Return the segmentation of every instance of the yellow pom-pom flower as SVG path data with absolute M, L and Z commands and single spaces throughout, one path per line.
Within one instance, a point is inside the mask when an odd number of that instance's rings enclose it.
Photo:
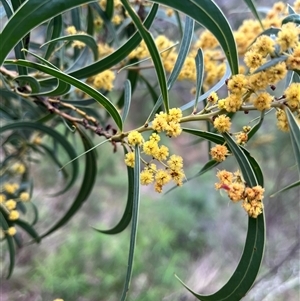
M 124 160 L 126 165 L 133 168 L 135 163 L 135 156 L 134 152 L 130 152 L 125 155 L 125 160 Z
M 215 118 L 214 122 L 213 123 L 214 127 L 216 128 L 218 132 L 222 133 L 227 132 L 229 131 L 231 126 L 231 122 L 229 117 L 223 114 Z
M 127 138 L 128 138 L 128 143 L 133 146 L 138 145 L 139 145 L 143 144 L 144 140 L 142 135 L 137 131 L 134 131 L 130 132 Z

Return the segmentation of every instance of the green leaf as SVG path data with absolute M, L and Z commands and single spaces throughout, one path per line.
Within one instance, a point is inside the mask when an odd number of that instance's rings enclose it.
M 198 102 L 205 100 L 211 93 L 217 91 L 224 85 L 226 81 L 230 76 L 231 74 L 230 69 L 228 63 L 226 63 L 227 68 L 226 71 L 224 75 L 218 83 L 217 83 L 210 89 L 199 97 Z M 181 110 L 184 111 L 192 107 L 195 103 L 195 99 L 193 100 L 192 100 L 186 104 L 180 107 Z
M 197 110 L 198 103 L 199 97 L 201 90 L 203 82 L 204 68 L 203 50 L 199 49 L 198 50 L 196 57 L 195 56 L 196 72 L 197 77 L 196 84 L 196 94 L 195 99 L 194 110 L 192 111 L 196 112 Z
M 105 12 L 108 19 L 111 20 L 113 16 L 114 12 L 114 1 L 112 0 L 107 0 L 106 3 L 106 5 Z
M 133 207 L 134 197 L 133 199 L 134 193 L 134 184 L 135 186 L 134 179 L 134 169 L 128 166 L 127 165 L 128 186 L 128 191 L 126 207 L 122 217 L 118 224 L 112 228 L 108 230 L 101 230 L 94 228 L 93 229 L 99 232 L 106 234 L 117 234 L 121 232 L 126 229 L 130 222 L 132 218 Z M 124 150 L 125 154 L 127 154 L 127 150 L 124 146 Z
M 262 260 L 265 243 L 265 226 L 264 215 L 260 214 L 257 218 L 253 218 L 249 217 L 248 222 L 248 230 L 244 250 L 236 270 L 228 281 L 220 290 L 213 294 L 209 295 L 201 295 L 196 293 L 187 286 L 177 277 L 181 282 L 198 300 L 209 301 L 239 301 L 244 297 L 253 284 L 255 280 Z M 237 160 L 246 182 L 252 187 L 258 184 L 262 185 L 263 179 L 260 175 L 261 171 L 256 161 L 251 157 L 250 159 L 251 163 L 250 163 L 245 150 L 243 151 L 235 142 L 228 133 L 224 133 L 223 136 L 229 147 Z M 253 166 L 257 170 L 253 171 Z M 255 178 L 258 174 L 259 179 Z
M 264 215 L 260 214 L 256 219 L 248 217 L 248 230 L 244 250 L 239 263 L 233 275 L 223 287 L 217 292 L 211 295 L 199 295 L 193 291 L 187 286 L 176 276 L 179 280 L 198 300 L 207 301 L 239 301 L 244 297 L 253 284 L 255 280 L 261 263 L 264 250 L 265 240 L 265 226 Z
M 48 135 L 54 139 L 58 143 L 63 147 L 70 159 L 76 158 L 76 152 L 72 146 L 65 137 L 58 132 L 49 127 L 39 123 L 27 121 L 20 121 L 16 122 L 0 127 L 0 134 L 8 130 L 23 130 L 27 129 L 39 131 Z M 72 164 L 72 169 L 71 178 L 63 189 L 53 196 L 61 194 L 68 190 L 74 183 L 77 177 L 79 171 L 78 162 L 74 161 Z
M 15 248 L 12 236 L 6 235 L 5 238 L 7 242 L 9 254 L 9 266 L 7 278 L 8 280 L 12 274 L 15 264 Z M 4 231 L 8 229 L 9 227 L 3 214 L 3 209 L 4 208 L 0 207 L 0 224 Z
M 89 150 L 94 146 L 86 134 L 78 128 L 77 131 L 79 132 L 85 151 L 88 151 L 85 155 L 84 172 L 83 179 L 81 184 L 80 189 L 75 199 L 70 207 L 63 217 L 58 220 L 53 226 L 42 235 L 41 234 L 40 239 L 44 238 L 58 229 L 67 223 L 80 208 L 87 199 L 93 189 L 97 173 L 97 167 L 96 152 L 94 149 L 90 151 Z
M 29 84 L 31 88 L 33 94 L 34 93 L 38 93 L 40 90 L 40 85 L 38 81 L 34 77 L 26 75 L 21 75 L 14 78 L 14 81 L 20 82 L 19 83 L 20 86 L 24 86 L 25 84 Z
M 94 22 L 94 18 L 93 11 L 90 5 L 88 5 L 87 10 L 88 8 L 87 23 L 87 31 L 86 29 L 87 34 L 91 35 L 92 37 L 94 34 L 94 29 L 95 25 Z
M 133 93 L 136 87 L 138 80 L 141 75 L 137 70 L 128 70 L 127 76 L 127 80 L 129 80 L 131 85 L 131 89 L 132 93 Z M 122 94 L 119 99 L 117 103 L 117 107 L 122 108 L 123 108 L 125 100 L 125 93 L 123 90 Z M 137 63 L 137 59 L 132 59 L 131 58 L 130 63 L 134 64 Z
M 259 22 L 263 30 L 264 28 L 260 18 L 255 6 L 252 0 L 244 0 L 247 5 L 251 11 L 253 15 L 254 15 Z
M 261 115 L 259 121 L 259 122 L 254 125 L 251 129 L 248 134 L 248 141 L 250 140 L 259 129 L 263 123 L 265 114 L 264 110 L 263 112 L 262 110 Z
M 200 24 L 207 28 L 216 38 L 219 42 L 224 51 L 230 66 L 233 75 L 238 73 L 238 57 L 236 45 L 233 34 L 232 30 L 226 18 L 222 12 L 219 8 L 213 1 L 209 0 L 184 0 L 186 1 L 178 0 L 158 0 L 154 1 L 173 8 L 182 12 L 192 18 Z
M 294 23 L 299 25 L 300 23 L 300 15 L 298 14 L 291 14 L 289 15 L 282 20 L 282 25 L 283 25 L 290 22 Z
M 161 57 L 157 48 L 154 40 L 151 34 L 143 25 L 140 19 L 127 1 L 128 0 L 121 0 L 122 4 L 129 14 L 143 39 L 147 47 L 152 59 L 158 79 L 163 99 L 165 110 L 167 113 L 169 110 L 169 96 L 167 86 L 166 74 L 162 62 Z
M 124 105 L 122 115 L 122 120 L 124 124 L 126 120 L 130 108 L 131 100 L 131 84 L 130 80 L 127 79 L 125 82 L 124 87 Z
M 71 0 L 73 1 L 57 0 L 54 1 L 50 0 L 46 0 L 42 1 L 38 0 L 31 0 L 25 2 L 15 13 L 8 21 L 4 28 L 0 34 L 1 47 L 0 48 L 0 65 L 2 65 L 5 59 L 13 47 L 28 33 L 34 28 L 53 17 L 82 4 L 90 2 L 86 0 Z
M 123 126 L 121 117 L 118 111 L 114 105 L 103 95 L 100 92 L 81 81 L 73 77 L 55 69 L 37 63 L 26 61 L 20 60 L 14 61 L 16 60 L 7 60 L 4 64 L 9 64 L 25 66 L 38 70 L 50 75 L 54 76 L 59 79 L 67 83 L 76 87 L 86 93 L 92 97 L 100 104 L 104 107 L 114 120 L 121 131 Z
M 141 41 L 141 37 L 137 31 L 127 42 L 116 50 L 111 54 L 100 60 L 94 63 L 87 66 L 71 72 L 70 75 L 76 78 L 86 78 L 102 72 L 108 69 L 117 64 L 128 56 L 129 53 L 136 48 Z M 150 28 L 155 17 L 158 9 L 158 5 L 154 4 L 147 17 L 145 20 L 144 25 L 146 28 Z M 54 79 L 48 79 L 48 83 L 53 83 Z
M 247 184 L 251 187 L 256 186 L 258 183 L 251 165 L 246 156 L 239 145 L 237 145 L 233 138 L 226 132 L 227 133 L 223 133 L 223 136 L 227 144 L 231 151 L 234 155 L 239 165 L 244 178 Z
M 300 186 L 300 180 L 297 181 L 283 188 L 269 196 L 271 197 L 271 198 L 275 196 L 280 193 L 284 192 L 295 187 Z
M 40 239 L 38 234 L 32 226 L 25 221 L 20 219 L 14 221 L 15 225 L 16 225 L 20 227 L 25 231 L 38 243 L 40 242 Z
M 16 58 L 21 59 L 26 59 L 24 54 L 22 51 L 23 47 L 24 49 L 23 41 L 20 41 L 15 47 L 14 49 L 15 55 Z M 1 0 L 2 3 L 6 13 L 7 18 L 9 19 L 13 15 L 13 11 L 8 2 L 4 0 Z M 27 68 L 26 68 L 19 66 L 18 67 L 18 71 L 19 75 L 27 75 Z M 12 3 L 14 10 L 18 10 L 17 9 L 19 5 L 13 1 Z M 1 39 L 0 37 L 0 41 L 2 41 Z
M 45 46 L 46 45 L 54 43 L 55 44 L 60 41 L 80 41 L 86 44 L 92 51 L 94 56 L 94 60 L 97 60 L 98 58 L 98 46 L 96 42 L 93 37 L 87 34 L 75 34 L 73 35 L 63 36 L 55 38 L 41 45 L 41 48 Z
M 50 20 L 50 21 L 47 28 L 47 39 L 45 40 L 53 40 L 57 38 L 61 35 L 62 29 L 62 25 L 63 25 L 62 21 L 62 17 L 63 16 L 59 15 Z M 46 49 L 44 56 L 45 60 L 48 60 L 55 49 L 56 45 L 56 43 L 50 43 Z
M 184 31 L 183 38 L 181 42 L 177 58 L 173 69 L 167 81 L 167 85 L 169 91 L 170 90 L 178 77 L 182 68 L 189 51 L 191 44 L 194 32 L 194 20 L 188 17 L 186 17 L 186 19 Z M 147 120 L 147 122 L 153 118 L 155 114 L 161 106 L 162 104 L 162 97 L 161 94 L 154 106 Z
M 186 128 L 182 128 L 183 131 L 190 134 L 200 137 L 215 143 L 218 144 L 224 144 L 225 141 L 222 135 L 209 132 L 201 130 L 192 129 Z
M 290 132 L 291 141 L 295 157 L 298 168 L 299 174 L 300 176 L 300 128 L 295 117 L 288 107 L 285 107 L 285 113 L 286 113 L 289 126 Z
M 132 274 L 133 266 L 133 262 L 136 243 L 136 240 L 138 225 L 139 206 L 140 200 L 140 151 L 139 146 L 135 146 L 135 162 L 133 178 L 133 190 L 132 201 L 133 205 L 132 210 L 132 219 L 131 230 L 130 243 L 128 260 L 128 264 L 125 282 L 122 295 L 121 297 L 121 301 L 125 301 L 126 300 L 129 289 Z

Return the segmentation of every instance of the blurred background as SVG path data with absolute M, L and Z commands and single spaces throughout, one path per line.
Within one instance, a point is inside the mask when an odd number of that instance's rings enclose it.
M 230 203 L 227 197 L 214 189 L 217 168 L 209 172 L 188 182 L 181 187 L 161 195 L 155 193 L 153 187 L 142 187 L 142 192 L 136 253 L 131 287 L 128 300 L 145 301 L 164 300 L 193 301 L 194 297 L 184 289 L 176 278 L 175 274 L 197 292 L 207 294 L 214 292 L 224 285 L 235 269 L 242 253 L 247 230 L 248 216 L 240 206 Z M 114 154 L 110 145 L 105 145 L 98 149 L 98 178 L 92 194 L 80 211 L 67 225 L 37 245 L 28 245 L 18 251 L 15 272 L 10 280 L 1 279 L 1 301 L 51 301 L 57 297 L 69 301 L 114 301 L 120 298 L 125 278 L 128 256 L 130 228 L 117 235 L 108 236 L 96 232 L 91 228 L 106 229 L 114 226 L 121 217 L 125 207 L 127 190 L 126 167 L 123 161 L 123 153 L 121 148 Z M 299 277 L 300 247 L 299 231 L 300 209 L 299 205 L 300 189 L 296 188 L 270 198 L 274 192 L 297 180 L 297 171 L 288 133 L 278 132 L 273 114 L 269 114 L 257 135 L 247 144 L 247 148 L 262 166 L 265 179 L 265 213 L 267 229 L 267 242 L 264 259 L 257 279 L 251 291 L 243 300 L 252 301 L 300 301 L 300 281 Z M 32 200 L 39 207 L 40 215 L 36 229 L 41 233 L 57 220 L 70 204 L 77 188 L 57 198 L 48 197 L 62 183 L 50 160 L 41 162 L 34 171 L 35 188 Z M 198 144 L 195 138 L 182 134 L 175 142 L 165 141 L 170 147 L 172 153 L 181 154 L 184 158 L 186 174 L 188 178 L 197 174 L 208 160 L 206 142 Z M 140 83 L 133 96 L 133 109 L 128 119 L 132 121 L 127 130 L 143 124 L 151 108 L 151 102 L 144 102 L 149 91 Z M 237 28 L 244 19 L 253 18 L 242 1 L 217 1 L 233 28 Z M 178 82 L 171 92 L 172 102 L 179 106 L 193 99 L 190 90 L 193 86 L 190 82 Z M 174 41 L 178 36 L 177 29 L 170 23 L 158 19 L 155 28 L 159 28 Z M 234 126 L 237 131 L 257 117 L 256 113 L 240 114 L 235 117 Z M 218 169 L 238 170 L 234 158 L 228 158 Z M 118 78 L 115 91 L 109 94 L 110 100 L 119 96 L 123 82 L 120 74 L 118 89 Z M 262 12 L 273 5 L 274 1 L 259 1 L 258 6 Z M 146 70 L 142 73 L 149 79 L 155 80 L 155 72 Z M 5 246 L 0 256 L 5 263 Z M 206 124 L 199 124 L 199 128 L 204 129 Z

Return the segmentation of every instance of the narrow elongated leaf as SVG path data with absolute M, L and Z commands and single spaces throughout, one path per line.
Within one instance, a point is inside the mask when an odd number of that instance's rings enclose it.
M 140 201 L 140 151 L 139 146 L 135 146 L 135 160 L 133 180 L 133 192 L 132 201 L 133 205 L 132 210 L 132 221 L 131 228 L 130 243 L 128 260 L 128 264 L 125 282 L 122 295 L 121 297 L 121 301 L 125 301 L 127 297 L 129 289 L 132 274 L 133 266 L 134 254 L 135 250 L 137 233 L 138 225 L 139 205 Z
M 32 130 L 39 131 L 48 135 L 54 139 L 58 143 L 63 147 L 70 160 L 76 157 L 76 153 L 74 149 L 65 137 L 58 132 L 49 127 L 44 125 L 40 123 L 27 121 L 19 121 L 21 122 L 16 122 L 0 127 L 0 134 L 8 130 L 22 130 L 27 129 Z M 70 188 L 74 183 L 77 177 L 79 170 L 78 162 L 74 161 L 72 164 L 72 171 L 71 176 L 65 187 L 60 191 L 55 194 L 56 195 L 62 194 Z
M 34 28 L 51 18 L 79 5 L 91 2 L 87 0 L 71 0 L 73 1 L 58 0 L 54 1 L 50 0 L 46 0 L 42 1 L 38 0 L 31 0 L 25 2 L 15 13 L 8 21 L 0 35 L 1 46 L 0 51 L 0 65 L 2 65 L 4 61 L 8 54 L 15 45 L 28 33 Z
M 21 75 L 13 79 L 18 82 L 19 82 L 20 86 L 23 86 L 25 84 L 29 84 L 31 88 L 33 94 L 34 93 L 38 93 L 40 90 L 40 85 L 38 81 L 34 77 L 25 75 Z
M 244 0 L 244 1 L 247 5 L 251 11 L 252 13 L 256 18 L 259 22 L 263 30 L 264 28 L 259 15 L 254 4 L 252 0 Z
M 53 40 L 57 38 L 61 35 L 62 29 L 62 15 L 59 15 L 50 20 L 50 21 L 47 28 L 47 39 L 45 40 Z M 48 45 L 47 46 L 44 57 L 46 61 L 47 60 L 48 60 L 55 49 L 56 45 L 56 43 L 52 43 Z
M 126 58 L 131 51 L 141 42 L 141 37 L 137 31 L 125 44 L 121 46 L 115 51 L 111 54 L 100 60 L 94 63 L 87 66 L 71 72 L 70 75 L 76 78 L 86 78 L 94 75 L 104 71 L 119 63 L 121 61 Z M 156 15 L 158 9 L 158 5 L 154 4 L 145 20 L 144 26 L 149 29 Z M 49 84 L 55 80 L 52 78 L 47 81 Z
M 261 115 L 259 121 L 259 122 L 254 125 L 251 129 L 248 134 L 248 141 L 250 140 L 259 129 L 263 123 L 265 114 L 264 110 L 263 112 L 262 110 Z
M 183 131 L 190 134 L 200 137 L 215 143 L 218 144 L 222 144 L 226 141 L 225 140 L 222 136 L 223 135 L 208 132 L 206 131 L 199 130 L 186 128 L 182 128 Z
M 55 69 L 37 63 L 26 61 L 20 60 L 14 61 L 16 60 L 7 60 L 5 64 L 19 65 L 23 66 L 27 66 L 53 76 L 67 83 L 76 87 L 86 93 L 92 97 L 100 104 L 104 107 L 114 120 L 121 131 L 123 126 L 121 117 L 118 111 L 114 105 L 110 102 L 108 98 L 107 98 L 98 91 L 81 81 L 69 75 Z
M 297 181 L 283 188 L 269 196 L 271 197 L 271 198 L 275 196 L 280 193 L 284 192 L 298 186 L 300 186 L 300 180 Z
M 290 133 L 291 140 L 296 162 L 298 166 L 299 176 L 300 174 L 300 128 L 294 116 L 288 107 L 285 108 L 285 113 L 286 113 L 289 125 Z
M 50 229 L 40 236 L 40 239 L 44 238 L 58 229 L 67 223 L 80 208 L 87 199 L 91 192 L 93 188 L 95 181 L 97 173 L 97 167 L 96 152 L 94 149 L 90 151 L 89 150 L 93 147 L 93 144 L 85 133 L 78 129 L 77 130 L 80 134 L 85 151 L 88 151 L 85 155 L 85 162 L 84 166 L 85 168 L 82 182 L 78 193 L 75 199 L 72 204 L 68 210 L 61 219 L 54 224 Z
M 222 12 L 219 8 L 213 1 L 209 0 L 187 0 L 183 1 L 177 0 L 156 0 L 155 2 L 171 7 L 175 9 L 184 13 L 208 29 L 216 38 L 219 42 L 224 51 L 230 66 L 232 74 L 238 74 L 238 58 L 236 45 L 233 34 L 232 30 L 226 18 Z
M 197 108 L 199 97 L 201 90 L 203 82 L 204 68 L 204 64 L 203 53 L 201 49 L 198 49 L 198 50 L 197 54 L 195 58 L 196 72 L 197 79 L 196 82 L 196 92 L 194 108 L 194 112 L 198 111 L 197 110 Z
M 132 93 L 133 93 L 136 87 L 138 80 L 141 75 L 137 70 L 128 70 L 127 76 L 127 80 L 129 80 L 131 85 L 131 89 Z M 119 99 L 117 103 L 117 107 L 122 108 L 123 108 L 125 101 L 125 93 L 123 90 L 122 94 Z M 131 59 L 130 62 L 136 63 L 137 61 L 137 59 Z
M 112 0 L 107 0 L 106 5 L 105 12 L 108 19 L 111 20 L 113 16 L 114 12 L 114 1 Z
M 192 18 L 186 17 L 184 32 L 182 41 L 181 42 L 177 58 L 173 69 L 167 81 L 167 86 L 168 90 L 170 90 L 178 77 L 182 68 L 189 51 L 191 44 L 194 32 L 194 21 Z M 154 106 L 147 120 L 147 122 L 153 118 L 155 114 L 161 106 L 162 104 L 162 97 L 161 94 Z
M 35 230 L 30 224 L 23 220 L 19 219 L 13 222 L 20 227 L 25 231 L 38 243 L 40 242 L 40 239 L 38 234 Z
M 128 13 L 132 19 L 136 27 L 139 31 L 147 47 L 152 59 L 154 65 L 161 91 L 163 99 L 164 106 L 167 113 L 169 110 L 169 96 L 167 86 L 166 74 L 164 69 L 160 55 L 153 38 L 151 34 L 143 25 L 140 19 L 130 5 L 127 0 L 121 0 L 121 1 Z
M 58 37 L 47 42 L 41 45 L 41 48 L 45 46 L 46 45 L 54 43 L 55 44 L 60 41 L 80 41 L 86 44 L 92 51 L 94 56 L 94 58 L 95 62 L 98 58 L 98 46 L 96 42 L 93 37 L 87 34 L 73 34 L 75 35 L 71 35 Z
M 300 15 L 298 14 L 291 14 L 289 15 L 282 20 L 282 25 L 283 25 L 290 22 L 294 23 L 299 25 L 300 23 Z
M 248 160 L 245 154 L 239 145 L 237 145 L 233 138 L 227 133 L 227 132 L 223 134 L 223 136 L 232 153 L 234 154 L 237 161 L 240 167 L 242 173 L 247 184 L 251 187 L 256 186 L 258 183 L 251 165 Z
M 239 263 L 233 275 L 223 287 L 217 292 L 211 295 L 201 295 L 196 293 L 186 285 L 177 277 L 181 282 L 198 300 L 207 301 L 240 301 L 251 287 L 255 280 L 261 263 L 264 250 L 265 240 L 265 226 L 264 215 L 260 214 L 256 219 L 249 217 L 248 224 L 248 230 L 244 250 Z
M 134 195 L 134 184 L 135 186 L 134 179 L 134 169 L 128 166 L 127 165 L 128 186 L 128 190 L 126 207 L 122 217 L 118 224 L 112 228 L 108 230 L 101 230 L 94 228 L 93 229 L 99 232 L 106 234 L 117 234 L 121 232 L 126 229 L 130 222 L 132 218 Z M 126 155 L 127 151 L 126 148 L 124 146 L 124 152 Z
M 235 271 L 228 281 L 220 290 L 213 294 L 209 295 L 200 295 L 187 286 L 178 278 L 181 282 L 198 300 L 209 301 L 238 301 L 242 299 L 255 281 L 262 260 L 265 243 L 265 226 L 264 215 L 260 214 L 257 218 L 253 218 L 249 217 L 248 222 L 248 230 L 243 254 Z M 232 152 L 235 156 L 245 179 L 249 186 L 263 185 L 263 177 L 256 178 L 256 174 L 258 175 L 261 171 L 258 165 L 256 173 L 252 170 L 256 163 L 252 160 L 252 165 L 249 161 L 245 153 L 234 141 L 228 133 L 223 133 L 224 138 Z
M 13 10 L 17 10 L 17 9 L 20 4 L 15 3 L 15 1 L 12 2 L 13 8 L 13 9 L 12 9 L 8 2 L 5 0 L 1 0 L 2 3 L 6 13 L 7 18 L 10 19 L 13 14 Z M 14 48 L 15 57 L 19 59 L 26 59 L 24 54 L 22 51 L 23 47 L 24 49 L 23 41 L 20 41 Z M 19 65 L 18 70 L 19 75 L 27 75 L 27 68 L 20 66 Z
M 124 86 L 124 105 L 123 109 L 122 116 L 123 123 L 125 123 L 130 107 L 131 101 L 131 82 L 128 80 L 126 80 Z
M 231 74 L 230 69 L 228 63 L 226 63 L 226 67 L 227 67 L 226 71 L 224 75 L 218 83 L 217 83 L 210 89 L 199 97 L 198 102 L 205 100 L 211 93 L 217 91 L 224 85 L 226 80 L 230 77 Z M 184 111 L 194 106 L 195 100 L 191 100 L 191 101 L 184 105 L 179 108 L 183 111 Z
M 295 14 L 296 13 L 294 9 L 293 10 L 293 6 L 292 8 L 288 3 L 287 6 L 288 12 L 291 16 L 291 14 Z
M 9 265 L 7 279 L 9 279 L 12 274 L 15 264 L 15 248 L 12 236 L 6 235 L 5 238 L 7 242 L 9 255 Z M 6 217 L 7 216 L 3 210 L 2 206 L 1 208 L 0 206 L 0 224 L 2 228 L 4 231 L 8 229 L 9 227 L 4 216 L 4 213 Z

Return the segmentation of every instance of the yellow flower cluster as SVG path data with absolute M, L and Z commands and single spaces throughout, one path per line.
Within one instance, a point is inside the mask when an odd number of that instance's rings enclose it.
M 152 123 L 152 129 L 156 131 L 152 133 L 147 141 L 145 141 L 142 135 L 137 131 L 130 132 L 127 138 L 129 146 L 134 146 L 139 145 L 142 149 L 144 154 L 153 158 L 148 162 L 142 160 L 146 167 L 141 171 L 140 175 L 141 185 L 148 185 L 154 182 L 155 191 L 162 192 L 162 187 L 172 180 L 179 186 L 181 186 L 185 177 L 183 169 L 183 158 L 175 154 L 170 156 L 168 147 L 164 145 L 159 145 L 161 138 L 158 133 L 164 131 L 169 137 L 177 137 L 181 132 L 180 123 L 179 123 L 182 116 L 181 110 L 177 108 L 173 108 L 169 110 L 169 114 L 162 112 L 156 115 L 156 116 Z M 125 164 L 131 167 L 134 167 L 135 157 L 134 152 L 130 152 L 125 155 Z M 164 166 L 164 169 L 158 168 L 156 164 L 152 162 L 154 159 Z
M 164 112 L 160 112 L 160 113 L 156 115 L 152 123 L 152 127 L 154 131 L 160 132 L 165 131 L 168 137 L 176 137 L 180 135 L 182 131 L 181 127 L 179 122 L 182 117 L 182 111 L 178 108 L 173 108 L 171 109 L 170 109 L 168 114 Z
M 113 88 L 113 82 L 115 78 L 115 74 L 113 71 L 109 70 L 106 70 L 93 77 L 93 86 L 97 89 L 102 89 L 107 91 L 111 91 Z
M 222 133 L 231 131 L 230 130 L 231 124 L 230 118 L 227 116 L 223 114 L 216 117 L 213 122 L 214 128 L 216 128 L 218 132 Z
M 220 162 L 224 161 L 229 153 L 227 147 L 224 145 L 219 145 L 219 144 L 214 147 L 212 147 L 210 151 L 210 156 L 211 154 L 212 159 L 218 162 Z
M 0 206 L 7 212 L 9 221 L 13 221 L 19 219 L 20 214 L 17 209 L 17 203 L 20 202 L 26 202 L 30 200 L 30 196 L 28 192 L 18 192 L 19 188 L 19 184 L 15 183 L 9 183 L 7 182 L 2 185 L 1 190 L 2 190 L 0 194 Z
M 228 171 L 224 170 L 219 170 L 217 175 L 219 182 L 215 184 L 216 189 L 223 189 L 227 192 L 228 196 L 234 203 L 242 201 L 242 206 L 249 216 L 256 219 L 258 215 L 262 213 L 264 207 L 262 202 L 263 198 L 264 189 L 259 185 L 252 187 L 247 187 L 245 184 L 239 171 L 232 173 Z

